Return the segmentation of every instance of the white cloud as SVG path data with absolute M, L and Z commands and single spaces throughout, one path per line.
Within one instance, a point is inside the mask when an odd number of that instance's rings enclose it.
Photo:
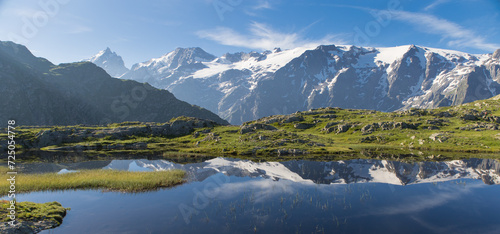
M 198 31 L 197 35 L 202 38 L 210 39 L 224 45 L 243 47 L 253 49 L 266 50 L 278 47 L 285 49 L 307 46 L 312 46 L 324 44 L 345 44 L 345 41 L 341 39 L 339 35 L 334 35 L 330 34 L 320 39 L 315 40 L 304 38 L 301 33 L 283 33 L 277 31 L 265 24 L 254 22 L 249 26 L 249 34 L 245 35 L 237 32 L 229 28 L 223 27 L 218 27 L 214 29 Z
M 262 10 L 272 10 L 273 8 L 273 7 L 269 1 L 265 0 L 260 0 L 262 1 L 259 1 L 254 5 L 243 10 L 244 13 L 250 16 L 257 17 L 259 17 Z M 251 2 L 254 3 L 256 2 Z
M 16 15 L 21 18 L 25 18 L 32 19 L 32 18 L 38 11 L 34 9 L 30 8 L 16 8 L 18 9 L 13 9 L 12 13 Z
M 68 32 L 71 34 L 79 34 L 84 33 L 91 32 L 94 30 L 91 28 L 86 26 L 76 25 L 71 27 L 73 28 Z
M 269 1 L 260 1 L 258 4 L 253 7 L 253 9 L 257 10 L 264 9 L 272 9 L 272 6 Z
M 416 25 L 419 30 L 425 33 L 440 35 L 444 41 L 447 41 L 447 44 L 452 47 L 465 48 L 473 48 L 488 51 L 493 51 L 500 48 L 500 45 L 486 42 L 486 39 L 472 30 L 463 27 L 453 22 L 443 19 L 442 19 L 430 14 L 409 12 L 405 11 L 393 11 L 392 13 L 395 19 Z
M 451 201 L 456 200 L 460 197 L 460 194 L 450 193 L 442 193 L 440 194 L 432 194 L 432 198 L 428 198 L 431 196 L 414 197 L 412 202 L 406 202 L 389 207 L 382 208 L 374 213 L 377 215 L 391 215 L 408 214 L 412 214 L 440 206 Z
M 373 215 L 379 216 L 382 215 L 391 215 L 412 214 L 416 214 L 422 211 L 431 209 L 445 205 L 447 203 L 461 199 L 463 195 L 469 194 L 475 189 L 484 187 L 486 185 L 477 183 L 479 184 L 469 184 L 465 187 L 461 187 L 454 185 L 450 184 L 439 187 L 439 191 L 432 192 L 425 194 L 406 197 L 402 200 L 398 202 L 395 201 L 391 206 L 386 206 L 380 209 L 375 210 L 365 213 L 360 216 Z
M 302 186 L 308 186 L 308 184 L 304 184 L 299 182 L 295 182 L 287 180 L 274 181 L 270 179 L 262 179 L 258 180 L 254 180 L 242 182 L 232 183 L 226 183 L 214 190 L 214 194 L 218 194 L 218 197 L 226 199 L 233 198 L 245 192 L 248 188 L 252 188 L 252 193 L 254 197 L 256 203 L 263 202 L 279 195 L 288 194 L 288 195 L 296 193 L 298 189 Z
M 425 11 L 428 11 L 433 9 L 439 5 L 449 2 L 451 0 L 437 0 L 435 1 L 427 6 L 427 7 L 424 8 Z

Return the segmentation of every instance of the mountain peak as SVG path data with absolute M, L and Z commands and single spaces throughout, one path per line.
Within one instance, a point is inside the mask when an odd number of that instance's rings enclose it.
M 216 58 L 215 56 L 208 53 L 206 51 L 199 47 L 191 47 L 185 48 L 177 47 L 174 52 L 177 53 L 182 53 L 190 56 L 194 56 L 200 58 L 204 60 L 210 60 L 210 61 Z
M 208 62 L 217 58 L 213 55 L 208 53 L 199 47 L 190 47 L 186 48 L 178 47 L 176 49 L 158 58 L 154 58 L 148 61 L 132 65 L 132 70 L 137 70 L 145 67 L 155 69 L 161 69 L 165 71 L 175 69 L 187 65 L 194 64 L 194 66 L 201 65 L 201 62 Z
M 106 49 L 100 51 L 95 55 L 89 59 L 92 62 L 100 59 L 104 57 L 116 56 L 120 57 L 108 47 L 106 47 Z
M 113 77 L 119 77 L 123 75 L 124 73 L 128 72 L 128 68 L 125 67 L 122 57 L 118 55 L 114 52 L 108 47 L 106 47 L 106 49 L 101 51 L 89 59 L 85 60 L 91 62 L 104 69 L 107 73 Z
M 492 57 L 496 59 L 500 59 L 500 49 L 498 49 L 493 53 Z

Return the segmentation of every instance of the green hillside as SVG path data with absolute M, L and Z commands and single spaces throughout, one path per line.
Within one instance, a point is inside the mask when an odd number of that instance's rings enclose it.
M 334 108 L 325 108 L 296 113 L 291 115 L 276 115 L 245 123 L 240 126 L 223 126 L 211 121 L 185 117 L 176 118 L 167 123 L 154 123 L 128 122 L 120 124 L 111 124 L 104 127 L 63 126 L 47 128 L 29 127 L 19 128 L 18 141 L 23 150 L 82 151 L 107 154 L 132 152 L 157 153 L 173 152 L 260 158 L 272 156 L 285 157 L 301 155 L 312 157 L 319 155 L 346 154 L 358 154 L 365 151 L 380 152 L 411 152 L 417 155 L 441 154 L 446 152 L 461 153 L 481 153 L 494 154 L 500 152 L 500 96 L 486 100 L 478 101 L 455 107 L 446 107 L 429 110 L 412 109 L 407 111 L 386 113 L 367 110 L 358 110 Z

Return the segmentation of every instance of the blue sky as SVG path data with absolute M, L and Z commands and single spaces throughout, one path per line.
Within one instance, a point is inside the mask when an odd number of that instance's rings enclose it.
M 457 50 L 472 53 L 490 53 L 500 47 L 500 0 L 364 0 L 166 0 L 135 1 L 125 0 L 0 0 L 0 40 L 11 40 L 26 45 L 35 55 L 47 58 L 55 63 L 80 61 L 108 47 L 123 57 L 127 66 L 166 54 L 178 47 L 200 47 L 210 53 L 219 56 L 226 52 L 251 51 L 260 51 L 277 47 L 284 49 L 307 45 L 326 44 L 352 44 L 364 46 L 394 46 L 410 44 Z

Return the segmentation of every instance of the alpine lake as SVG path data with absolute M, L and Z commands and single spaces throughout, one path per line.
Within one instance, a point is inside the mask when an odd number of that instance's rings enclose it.
M 179 169 L 186 171 L 186 183 L 172 187 L 137 193 L 128 193 L 100 190 L 74 190 L 33 192 L 16 195 L 17 202 L 28 201 L 40 203 L 56 201 L 70 208 L 61 225 L 54 229 L 45 230 L 40 233 L 365 233 L 494 233 L 500 230 L 498 215 L 500 208 L 500 161 L 493 159 L 475 158 L 456 160 L 428 161 L 412 161 L 369 159 L 330 160 L 317 161 L 296 159 L 276 162 L 271 161 L 259 162 L 248 160 L 218 157 L 175 158 L 168 160 L 161 157 L 150 157 L 124 156 L 111 159 L 69 155 L 58 153 L 44 153 L 43 158 L 35 163 L 27 162 L 17 165 L 19 173 L 44 173 L 48 172 L 67 173 L 89 169 L 107 169 L 133 171 L 147 171 Z

